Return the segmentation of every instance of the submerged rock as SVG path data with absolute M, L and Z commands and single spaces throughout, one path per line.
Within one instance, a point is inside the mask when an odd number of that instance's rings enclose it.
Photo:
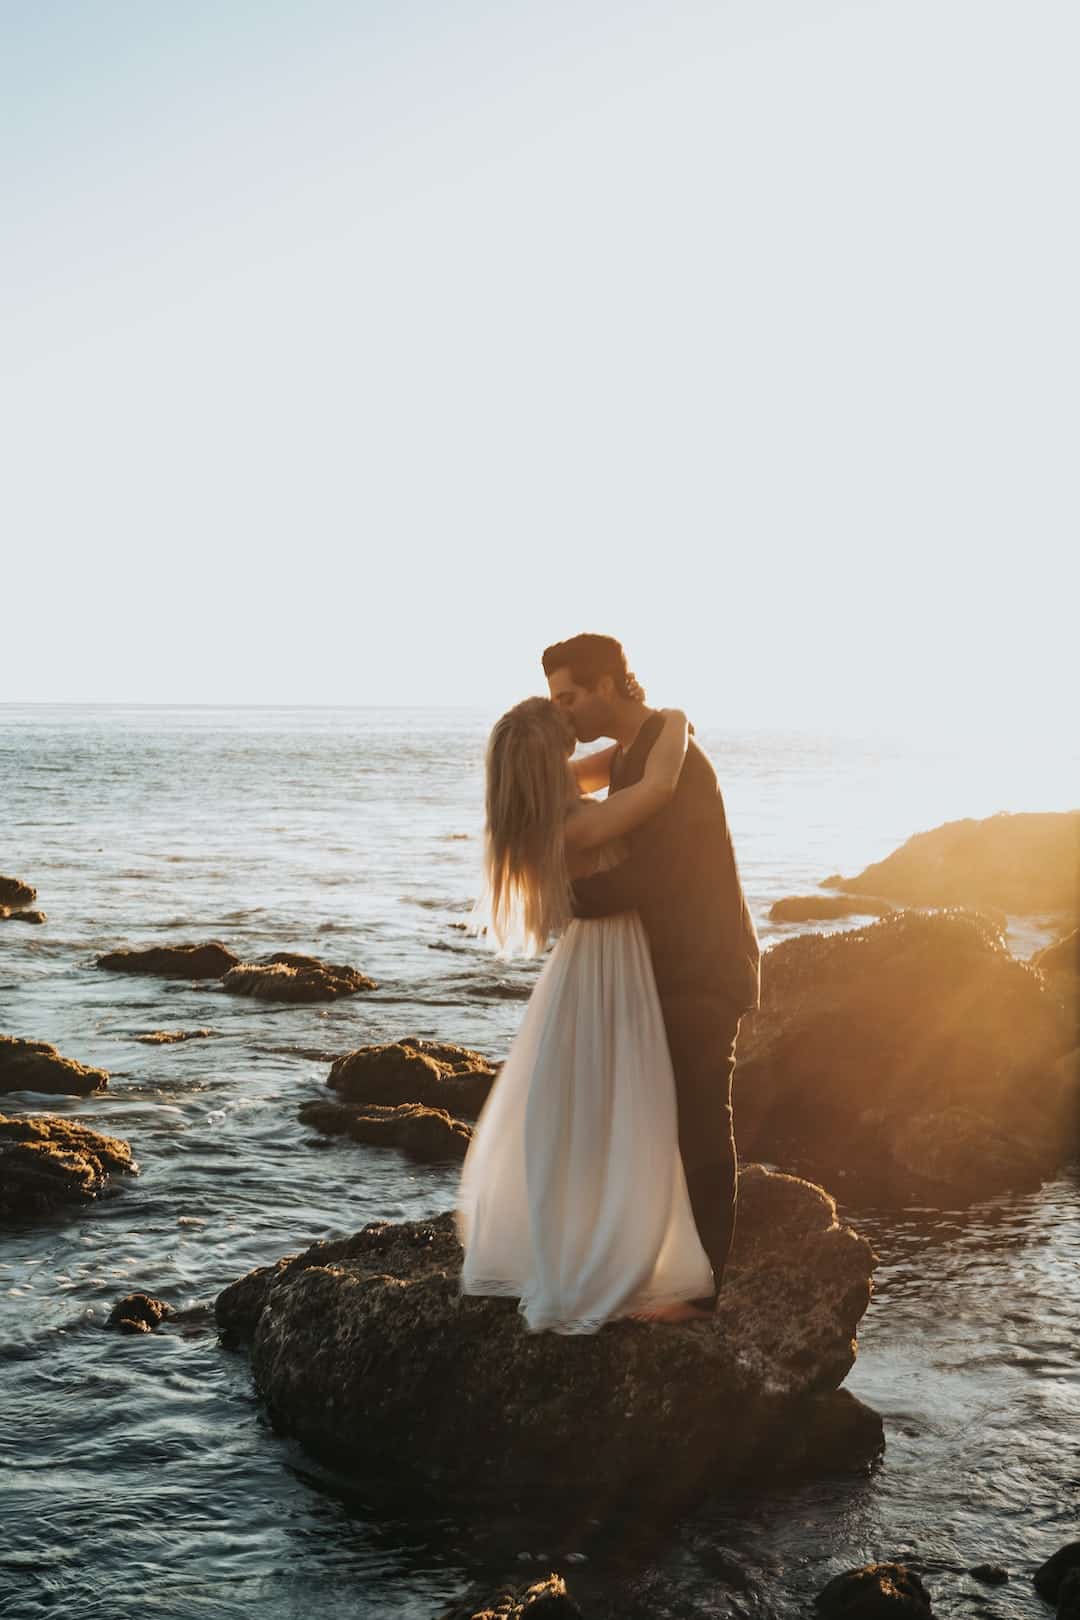
M 250 995 L 256 999 L 306 1003 L 327 1000 L 377 989 L 377 982 L 350 966 L 327 963 L 311 956 L 282 952 L 269 957 L 263 962 L 238 964 L 224 975 L 223 988 L 231 994 Z
M 220 1330 L 231 1340 L 250 1341 L 254 1378 L 279 1424 L 313 1451 L 339 1464 L 406 1472 L 416 1482 L 481 1496 L 558 1489 L 628 1500 L 636 1494 L 683 1496 L 708 1478 L 732 1479 L 798 1453 L 801 1439 L 838 1399 L 849 1438 L 858 1438 L 860 1467 L 882 1447 L 880 1419 L 838 1387 L 854 1362 L 856 1326 L 868 1303 L 873 1255 L 865 1240 L 837 1222 L 834 1200 L 807 1182 L 750 1165 L 742 1172 L 737 1235 L 719 1307 L 713 1319 L 676 1326 L 620 1321 L 591 1336 L 529 1335 L 513 1300 L 460 1295 L 461 1252 L 451 1214 L 397 1225 L 376 1224 L 347 1239 L 321 1244 L 243 1277 L 218 1296 L 215 1309 Z
M 70 1121 L 49 1117 L 0 1117 L 0 1219 L 47 1212 L 55 1207 L 96 1198 L 105 1191 L 114 1173 L 138 1174 L 128 1143 Z
M 109 1072 L 63 1057 L 50 1043 L 0 1035 L 0 1092 L 30 1091 L 55 1095 L 87 1096 L 102 1090 L 108 1085 Z
M 139 1043 L 156 1045 L 173 1044 L 193 1039 L 210 1037 L 216 1035 L 217 1031 L 211 1028 L 202 1027 L 193 1030 L 157 1031 L 133 1035 L 131 1038 Z
M 12 910 L 30 905 L 38 895 L 35 888 L 16 878 L 0 875 L 0 906 L 11 908 Z
M 399 1149 L 412 1158 L 424 1162 L 461 1161 L 464 1157 L 471 1138 L 471 1129 L 464 1121 L 454 1118 L 444 1110 L 413 1104 L 385 1107 L 374 1104 L 349 1104 L 315 1100 L 301 1105 L 298 1116 L 302 1122 L 327 1135 L 343 1135 L 369 1145 Z
M 932 1614 L 931 1597 L 919 1576 L 905 1565 L 896 1563 L 874 1563 L 833 1577 L 813 1601 L 825 1620 L 908 1620 L 924 1620 Z
M 204 943 L 116 950 L 98 957 L 95 965 L 106 970 L 171 978 L 204 979 L 219 978 L 237 963 L 240 959 L 218 941 Z
M 497 1071 L 491 1061 L 471 1049 L 409 1037 L 394 1043 L 361 1047 L 333 1062 L 327 1084 L 348 1102 L 392 1106 L 405 1103 L 417 1103 L 468 1119 L 475 1119 L 486 1100 Z
M 1075 910 L 1080 876 L 1080 811 L 1052 813 L 999 814 L 983 820 L 964 819 L 913 836 L 884 860 L 870 865 L 854 878 L 830 877 L 822 885 L 851 894 L 867 894 L 916 906 L 991 906 L 1016 915 Z
M 141 1292 L 136 1292 L 115 1303 L 106 1324 L 108 1328 L 130 1333 L 151 1333 L 164 1320 L 174 1315 L 173 1308 L 166 1303 Z
M 773 1162 L 807 1165 L 828 1178 L 841 1173 L 862 1180 L 883 1197 L 980 1197 L 1008 1187 L 1035 1185 L 1069 1158 L 1080 1140 L 1075 1091 L 1057 1068 L 1071 1041 L 1066 1019 L 1039 975 L 1010 955 L 991 926 L 967 913 L 906 911 L 859 930 L 795 938 L 771 948 L 762 961 L 762 1008 L 742 1021 L 735 1078 L 735 1117 L 740 1149 Z
M 784 923 L 804 921 L 832 920 L 852 915 L 885 915 L 894 909 L 892 903 L 886 900 L 848 896 L 809 895 L 787 897 L 773 903 L 768 913 L 770 920 Z
M 970 1568 L 968 1573 L 985 1584 L 996 1586 L 1007 1583 L 1010 1578 L 1008 1568 L 992 1563 L 982 1563 Z

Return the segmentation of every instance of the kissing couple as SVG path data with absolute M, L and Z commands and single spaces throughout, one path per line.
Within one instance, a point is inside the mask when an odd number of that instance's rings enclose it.
M 741 885 L 717 776 L 679 710 L 651 711 L 616 639 L 587 633 L 550 647 L 542 655 L 551 698 L 530 698 L 503 715 L 491 732 L 486 763 L 487 927 L 501 948 L 535 954 L 557 940 L 539 976 L 514 1043 L 479 1117 L 462 1171 L 456 1220 L 464 1252 L 462 1292 L 516 1297 L 528 1330 L 587 1335 L 620 1317 L 683 1323 L 714 1310 L 734 1232 L 738 1177 L 730 1089 L 740 1017 L 759 1002 L 759 945 Z M 576 743 L 613 738 L 609 748 L 572 760 Z M 603 802 L 586 797 L 607 787 Z

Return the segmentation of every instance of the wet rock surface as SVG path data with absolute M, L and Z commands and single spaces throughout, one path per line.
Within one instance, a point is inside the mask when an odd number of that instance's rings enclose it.
M 112 1178 L 123 1173 L 134 1174 L 138 1171 L 127 1143 L 74 1122 L 50 1117 L 11 1117 L 0 1114 L 0 1219 L 45 1213 L 55 1208 L 94 1199 L 107 1189 Z
M 377 988 L 376 982 L 351 966 L 327 963 L 317 958 L 295 953 L 279 952 L 261 962 L 237 964 L 224 975 L 223 988 L 230 994 L 245 995 L 261 1000 L 307 1003 L 332 1000 Z
M 106 1323 L 108 1328 L 127 1333 L 150 1333 L 174 1313 L 172 1307 L 166 1303 L 142 1292 L 136 1292 L 116 1302 Z
M 853 878 L 829 877 L 822 885 L 849 894 L 871 895 L 913 906 L 990 906 L 1014 915 L 1075 911 L 1080 863 L 1080 811 L 1048 813 L 999 814 L 982 820 L 963 819 L 915 835 L 882 861 L 870 865 Z
M 873 1256 L 866 1241 L 838 1222 L 828 1194 L 806 1182 L 750 1165 L 741 1176 L 738 1234 L 715 1318 L 678 1326 L 618 1322 L 582 1338 L 526 1332 L 514 1300 L 464 1297 L 459 1292 L 461 1253 L 451 1215 L 397 1225 L 375 1224 L 344 1240 L 322 1244 L 244 1276 L 217 1297 L 216 1319 L 228 1342 L 250 1342 L 254 1379 L 279 1424 L 315 1453 L 345 1465 L 405 1470 L 418 1480 L 482 1497 L 508 1490 L 542 1492 L 556 1479 L 593 1498 L 693 1492 L 707 1478 L 730 1479 L 792 1457 L 795 1467 L 810 1464 L 803 1435 L 847 1432 L 847 1466 L 863 1467 L 882 1445 L 880 1419 L 838 1387 L 854 1362 L 856 1326 L 868 1303 Z
M 906 911 L 859 930 L 785 940 L 763 957 L 761 1010 L 742 1020 L 735 1077 L 735 1120 L 740 1150 L 754 1157 L 812 1168 L 815 1174 L 863 1179 L 885 1200 L 916 1196 L 970 1199 L 1010 1187 L 1034 1186 L 1077 1151 L 1076 1088 L 1059 1066 L 1072 1041 L 1067 1020 L 1039 974 L 1010 956 L 993 927 L 968 913 Z
M 98 956 L 96 966 L 111 971 L 183 979 L 208 979 L 219 978 L 239 962 L 239 958 L 219 941 L 202 943 L 117 950 Z
M 317 1100 L 302 1104 L 298 1116 L 301 1122 L 328 1136 L 343 1136 L 368 1145 L 399 1149 L 417 1161 L 432 1163 L 463 1160 L 472 1135 L 469 1125 L 443 1110 L 414 1103 L 385 1107 L 374 1104 L 348 1104 Z
M 815 1598 L 815 1607 L 825 1620 L 899 1620 L 923 1620 L 932 1613 L 931 1597 L 919 1576 L 905 1565 L 897 1563 L 874 1563 L 857 1570 L 845 1572 L 833 1578 Z
M 0 1035 L 0 1093 L 30 1091 L 54 1095 L 87 1096 L 105 1089 L 109 1079 L 108 1072 L 62 1056 L 51 1043 Z
M 0 921 L 15 921 L 33 925 L 41 925 L 47 921 L 47 915 L 44 911 L 38 910 L 14 909 L 10 906 L 0 905 Z
M 0 906 L 9 908 L 13 911 L 17 908 L 29 906 L 36 898 L 37 892 L 34 887 L 17 878 L 0 875 Z
M 468 1048 L 410 1037 L 398 1042 L 359 1048 L 333 1062 L 327 1083 L 344 1101 L 389 1106 L 413 1102 L 445 1111 L 457 1118 L 475 1119 L 486 1100 L 497 1071 L 495 1065 L 483 1055 Z

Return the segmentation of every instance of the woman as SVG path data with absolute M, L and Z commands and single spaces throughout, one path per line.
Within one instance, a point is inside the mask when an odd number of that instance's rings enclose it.
M 530 1331 L 589 1334 L 619 1316 L 681 1321 L 706 1314 L 685 1303 L 712 1291 L 712 1271 L 693 1222 L 678 1145 L 674 1081 L 646 936 L 635 912 L 589 922 L 571 918 L 571 881 L 618 859 L 618 839 L 661 809 L 673 796 L 687 746 L 687 717 L 672 710 L 651 752 L 642 781 L 599 804 L 581 797 L 581 781 L 595 785 L 598 755 L 571 765 L 575 737 L 553 704 L 536 697 L 516 706 L 495 725 L 487 753 L 487 868 L 491 930 L 499 943 L 536 951 L 559 936 L 528 1003 L 522 1025 L 478 1123 L 463 1167 L 457 1226 L 464 1248 L 463 1292 L 515 1296 Z

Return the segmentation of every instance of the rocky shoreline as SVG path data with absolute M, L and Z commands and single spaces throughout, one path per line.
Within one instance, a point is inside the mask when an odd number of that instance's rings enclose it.
M 881 1418 L 842 1386 L 855 1358 L 858 1326 L 870 1298 L 873 1256 L 865 1239 L 838 1221 L 831 1193 L 858 1180 L 880 1200 L 955 1207 L 1009 1189 L 1036 1187 L 1080 1151 L 1080 1056 L 1076 1017 L 1080 961 L 1075 916 L 1044 872 L 964 882 L 955 905 L 913 898 L 936 890 L 915 866 L 940 864 L 942 848 L 969 850 L 978 827 L 989 849 L 1028 847 L 1041 869 L 1080 827 L 1077 817 L 961 823 L 919 837 L 856 878 L 825 880 L 830 893 L 778 902 L 777 922 L 877 917 L 843 933 L 799 933 L 766 953 L 762 1011 L 742 1023 L 736 1079 L 736 1128 L 743 1162 L 737 1247 L 717 1322 L 675 1329 L 617 1322 L 588 1340 L 526 1335 L 511 1301 L 462 1299 L 456 1286 L 461 1257 L 450 1216 L 375 1225 L 256 1269 L 218 1294 L 214 1310 L 224 1346 L 249 1353 L 254 1385 L 275 1423 L 317 1457 L 385 1472 L 419 1496 L 452 1493 L 455 1501 L 517 1499 L 567 1478 L 602 1513 L 652 1501 L 675 1512 L 700 1493 L 766 1474 L 807 1474 L 872 1468 L 884 1445 Z M 347 1153 L 390 1148 L 423 1165 L 460 1161 L 499 1066 L 471 1048 L 406 1035 L 326 1057 L 325 1092 L 287 1100 L 295 1118 L 316 1133 L 300 1144 Z M 0 1114 L 0 1224 L 89 1209 L 139 1174 L 130 1145 L 67 1117 Z M 259 1002 L 331 1002 L 378 988 L 356 967 L 283 951 L 248 963 L 218 940 L 111 951 L 97 958 L 98 969 L 200 983 Z M 108 1101 L 110 1074 L 63 1055 L 46 1041 L 0 1035 L 0 1092 Z M 823 1614 L 929 1613 L 918 1591 L 880 1565 L 817 1606 Z M 582 1613 L 554 1570 L 549 1580 L 455 1609 L 453 1616 Z M 1040 923 L 1052 912 L 1060 938 L 1023 963 L 1004 948 L 1000 901 L 1037 897 Z M 175 1331 L 175 1308 L 137 1292 L 118 1302 L 109 1325 L 136 1341 Z M 1072 1620 L 1079 1586 L 1065 1548 L 1045 1596 Z M 31 885 L 0 879 L 0 907 L 33 921 Z M 131 1040 L 166 1047 L 220 1032 L 205 1028 L 149 1030 Z

